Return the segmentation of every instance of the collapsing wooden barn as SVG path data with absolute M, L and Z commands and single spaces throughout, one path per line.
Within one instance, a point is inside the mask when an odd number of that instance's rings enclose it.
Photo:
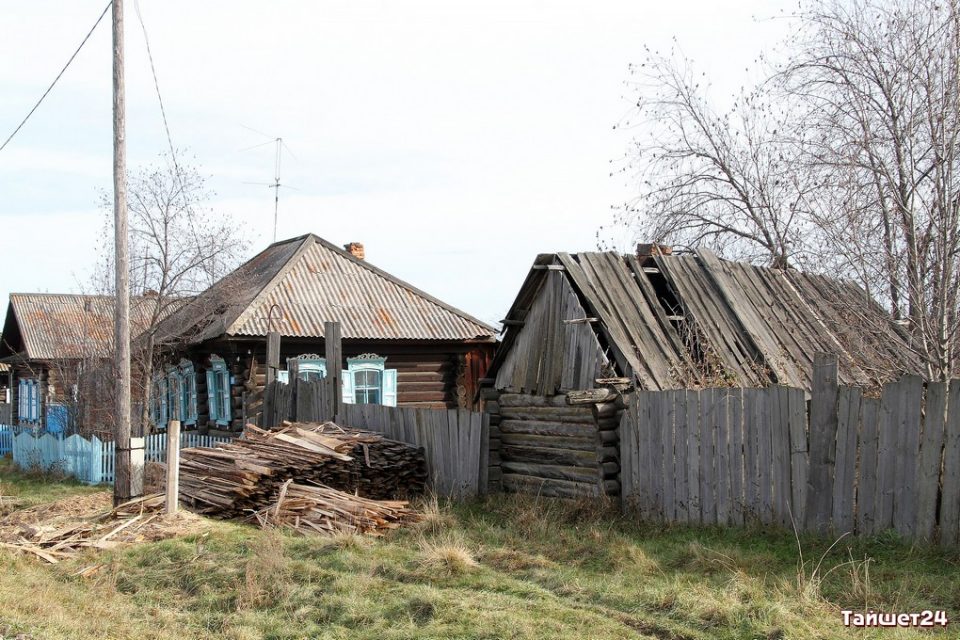
M 853 283 L 787 270 L 778 270 L 725 261 L 705 250 L 679 255 L 657 246 L 651 251 L 627 256 L 612 252 L 538 255 L 504 322 L 504 335 L 483 386 L 487 410 L 491 414 L 490 483 L 511 491 L 535 490 L 546 495 L 619 494 L 619 455 L 617 429 L 626 391 L 713 387 L 763 387 L 778 383 L 809 390 L 815 353 L 838 353 L 840 382 L 870 388 L 923 369 L 904 330 L 892 322 L 882 308 Z

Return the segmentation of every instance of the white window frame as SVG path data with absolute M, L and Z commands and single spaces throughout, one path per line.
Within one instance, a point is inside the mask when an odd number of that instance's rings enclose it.
M 346 404 L 360 404 L 357 398 L 359 373 L 377 372 L 379 381 L 378 390 L 379 401 L 375 404 L 389 406 L 396 406 L 397 400 L 397 371 L 393 369 L 385 369 L 386 358 L 371 354 L 364 354 L 354 358 L 347 358 L 347 367 L 342 373 L 342 401 Z M 365 389 L 373 389 L 368 385 Z

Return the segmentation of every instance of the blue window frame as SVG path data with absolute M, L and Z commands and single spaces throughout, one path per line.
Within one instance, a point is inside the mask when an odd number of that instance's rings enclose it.
M 153 377 L 152 400 L 152 418 L 155 426 L 159 428 L 166 428 L 167 424 L 170 418 L 169 387 L 169 379 L 167 375 L 158 373 Z
M 222 426 L 230 424 L 232 415 L 230 397 L 230 376 L 225 361 L 220 357 L 214 355 L 210 357 L 211 362 L 210 367 L 206 372 L 208 401 L 208 420 Z
M 317 381 L 325 378 L 327 374 L 326 362 L 325 359 L 315 354 L 303 354 L 295 358 L 288 359 L 288 370 L 277 371 L 277 380 L 284 383 L 289 383 L 289 372 L 291 361 L 296 360 L 299 378 L 305 381 Z
M 20 421 L 27 422 L 35 422 L 39 421 L 41 412 L 40 401 L 40 384 L 38 379 L 28 379 L 20 378 L 18 384 L 18 417 Z
M 347 369 L 342 372 L 342 401 L 347 404 L 380 404 L 388 406 L 396 406 L 397 400 L 397 370 L 385 368 L 385 359 L 374 354 L 366 354 L 353 358 L 347 358 Z

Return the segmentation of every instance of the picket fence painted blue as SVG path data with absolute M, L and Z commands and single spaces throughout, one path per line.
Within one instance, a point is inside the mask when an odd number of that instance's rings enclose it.
M 20 432 L 6 425 L 0 425 L 0 453 L 12 452 L 14 461 L 21 469 L 39 468 L 45 470 L 55 469 L 89 484 L 110 483 L 114 482 L 115 462 L 115 444 L 111 441 L 103 441 L 95 436 L 88 439 L 75 434 L 65 438 L 60 434 Z M 151 434 L 145 438 L 145 461 L 166 462 L 166 434 Z M 205 436 L 192 432 L 182 432 L 180 438 L 180 448 L 197 447 L 209 447 L 233 440 L 228 437 Z

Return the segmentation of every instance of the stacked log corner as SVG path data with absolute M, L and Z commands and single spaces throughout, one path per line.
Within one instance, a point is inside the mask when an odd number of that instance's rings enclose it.
M 491 472 L 493 468 L 495 432 L 498 436 L 501 485 L 505 491 L 529 493 L 551 497 L 618 496 L 620 490 L 619 473 L 618 426 L 623 404 L 619 397 L 607 397 L 601 402 L 570 404 L 567 394 L 540 396 L 512 393 L 501 393 L 494 404 L 488 400 L 487 410 L 491 417 Z M 496 430 L 493 425 L 495 419 L 499 421 Z
M 486 493 L 496 493 L 503 491 L 502 478 L 501 435 L 500 426 L 501 420 L 499 400 L 499 392 L 490 388 L 485 388 L 480 392 L 484 407 L 484 411 L 488 418 L 487 454 L 486 459 Z

